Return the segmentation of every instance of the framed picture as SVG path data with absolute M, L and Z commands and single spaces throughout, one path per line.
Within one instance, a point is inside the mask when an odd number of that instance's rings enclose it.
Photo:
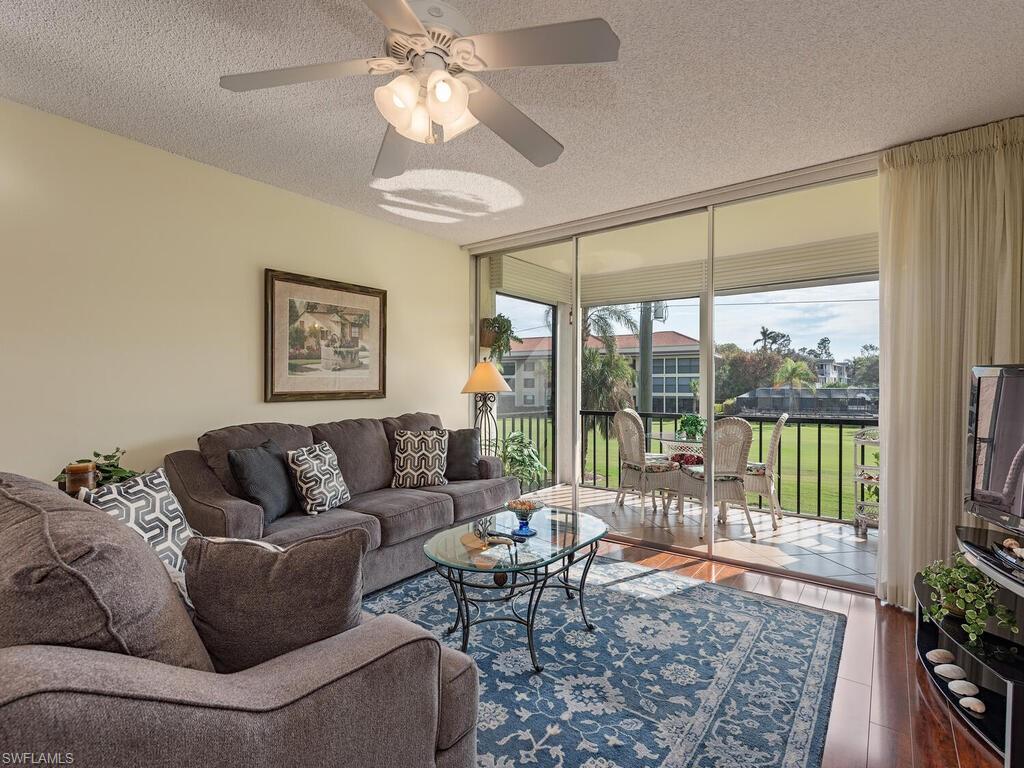
M 386 390 L 386 291 L 325 279 L 268 269 L 265 273 L 265 402 L 281 401 L 384 398 Z

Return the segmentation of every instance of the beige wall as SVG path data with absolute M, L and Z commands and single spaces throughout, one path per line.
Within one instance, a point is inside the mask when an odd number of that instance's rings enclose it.
M 466 396 L 459 394 L 470 362 L 470 259 L 455 246 L 228 173 L 70 121 L 0 100 L 0 469 L 50 479 L 67 460 L 118 445 L 129 450 L 125 463 L 140 470 L 155 467 L 169 450 L 195 446 L 195 438 L 206 429 L 246 421 L 315 422 L 362 415 L 381 416 L 417 409 L 437 411 L 450 426 L 465 426 L 470 417 Z M 383 288 L 388 290 L 388 396 L 385 400 L 263 403 L 263 269 L 268 267 Z

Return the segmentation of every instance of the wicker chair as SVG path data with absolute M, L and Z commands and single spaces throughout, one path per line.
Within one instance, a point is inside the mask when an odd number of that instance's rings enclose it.
M 784 426 L 790 415 L 785 412 L 777 421 L 772 432 L 766 461 L 762 463 L 754 462 L 748 462 L 744 479 L 744 485 L 747 493 L 767 497 L 771 505 L 772 528 L 776 531 L 783 517 L 781 505 L 778 498 L 776 486 L 776 466 Z
M 747 501 L 744 481 L 753 433 L 751 426 L 747 421 L 737 417 L 726 417 L 714 423 L 714 458 L 716 469 L 714 479 L 714 495 L 724 511 L 730 502 L 743 506 L 753 539 L 757 537 Z M 677 503 L 681 512 L 682 496 L 704 501 L 705 481 L 704 466 L 684 465 L 674 476 L 677 487 L 671 489 L 679 495 Z M 700 535 L 703 539 L 707 516 L 711 510 L 705 509 Z
M 650 493 L 655 511 L 657 510 L 655 491 L 663 491 L 672 486 L 666 480 L 679 469 L 679 463 L 670 461 L 666 455 L 646 452 L 646 437 L 642 419 L 635 410 L 627 408 L 617 412 L 613 418 L 613 428 L 618 444 L 621 467 L 620 472 L 620 480 L 615 503 L 619 506 L 623 506 L 627 491 L 635 491 L 640 494 L 642 515 L 645 509 L 646 494 Z M 666 510 L 668 502 L 662 502 Z

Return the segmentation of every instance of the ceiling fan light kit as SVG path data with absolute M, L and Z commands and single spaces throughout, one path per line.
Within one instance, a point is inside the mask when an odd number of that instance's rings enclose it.
M 372 173 L 380 179 L 402 174 L 411 151 L 410 141 L 427 144 L 451 141 L 481 122 L 539 168 L 555 161 L 564 147 L 532 120 L 469 72 L 527 66 L 617 61 L 619 40 L 603 18 L 565 22 L 502 32 L 463 36 L 467 23 L 458 11 L 441 0 L 364 0 L 369 8 L 388 28 L 386 57 L 294 67 L 221 77 L 220 86 L 233 91 L 245 91 L 362 74 L 372 75 L 395 74 L 393 80 L 374 90 L 374 103 L 389 125 Z

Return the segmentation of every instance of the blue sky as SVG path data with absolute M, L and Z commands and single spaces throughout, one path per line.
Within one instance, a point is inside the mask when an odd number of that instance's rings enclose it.
M 863 344 L 878 344 L 878 281 L 866 282 L 726 296 L 716 298 L 715 335 L 718 343 L 733 342 L 748 350 L 759 336 L 761 325 L 790 334 L 794 347 L 814 347 L 822 336 L 829 336 L 834 357 L 845 360 L 857 354 Z M 547 336 L 543 306 L 498 296 L 498 311 L 508 315 L 521 336 Z M 666 321 L 655 323 L 655 330 L 675 330 L 699 338 L 699 302 L 695 299 L 668 301 Z

